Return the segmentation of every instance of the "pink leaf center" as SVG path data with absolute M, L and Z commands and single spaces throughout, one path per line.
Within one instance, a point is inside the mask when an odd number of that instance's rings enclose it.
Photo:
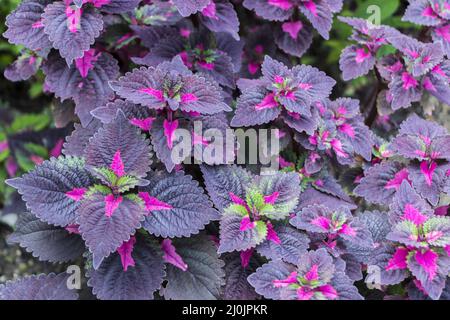
M 169 210 L 173 208 L 170 204 L 169 204 L 159 200 L 155 197 L 151 197 L 148 192 L 139 192 L 139 197 L 143 200 L 147 211 L 152 212 L 150 211 Z
M 147 117 L 149 118 L 140 119 L 134 118 L 130 119 L 130 123 L 140 128 L 141 130 L 146 131 L 150 131 L 153 122 L 156 118 L 154 117 Z
M 294 284 L 298 282 L 297 279 L 298 274 L 297 273 L 296 271 L 291 272 L 289 275 L 286 279 L 274 280 L 272 282 L 274 286 L 274 287 L 279 288 L 286 287 L 290 285 L 290 284 Z
M 400 186 L 403 181 L 405 180 L 409 182 L 410 182 L 408 175 L 410 175 L 406 167 L 395 174 L 394 178 L 388 181 L 385 186 L 385 189 L 393 189 L 397 190 Z
M 295 40 L 297 39 L 299 33 L 303 27 L 303 26 L 302 22 L 298 21 L 294 21 L 296 22 L 286 22 L 282 24 L 282 30 L 290 35 L 291 38 Z
M 252 247 L 251 249 L 243 251 L 240 252 L 241 266 L 244 268 L 246 268 L 249 264 L 251 258 L 253 254 L 254 250 Z
M 218 20 L 218 18 L 216 14 L 216 6 L 214 2 L 215 1 L 210 1 L 210 3 L 201 11 L 202 15 L 215 20 Z
M 272 224 L 269 222 L 267 222 L 267 240 L 271 241 L 279 245 L 280 243 L 281 245 L 281 241 L 278 235 L 274 229 Z
M 94 69 L 94 64 L 98 59 L 101 53 L 97 54 L 96 53 L 95 49 L 91 49 L 85 52 L 83 57 L 75 60 L 75 64 L 80 73 L 82 77 L 82 78 L 86 78 L 90 70 Z
M 66 192 L 66 196 L 75 201 L 79 201 L 83 199 L 84 195 L 87 190 L 84 188 L 74 188 L 73 190 Z
M 423 253 L 419 250 L 418 250 L 415 255 L 416 262 L 423 268 L 428 275 L 429 279 L 433 280 L 436 275 L 437 271 L 437 264 L 438 254 L 437 254 L 431 250 L 428 250 Z
M 356 51 L 356 53 L 355 60 L 357 64 L 361 64 L 362 63 L 370 57 L 372 57 L 371 56 L 370 52 L 366 51 L 366 49 L 364 48 L 358 48 Z
M 266 95 L 260 103 L 255 106 L 255 110 L 261 110 L 266 109 L 275 108 L 279 105 L 278 104 L 275 99 L 275 94 L 273 93 L 269 93 L 271 94 Z
M 116 199 L 115 196 L 112 194 L 110 194 L 106 196 L 104 200 L 105 202 L 105 214 L 107 217 L 111 217 L 113 215 L 114 211 L 118 209 L 119 206 L 123 199 L 122 196 L 118 196 Z
M 191 93 L 181 94 L 181 103 L 187 104 L 190 103 L 198 101 L 198 97 L 194 94 Z
M 400 269 L 406 269 L 407 267 L 407 257 L 410 251 L 406 248 L 397 248 L 394 254 L 390 260 L 389 260 L 387 265 L 385 269 L 388 271 Z
M 125 272 L 127 271 L 129 266 L 135 266 L 135 262 L 132 256 L 133 249 L 136 242 L 136 238 L 132 235 L 129 240 L 123 243 L 117 250 L 120 256 L 122 265 Z
M 256 222 L 251 221 L 250 217 L 249 216 L 245 216 L 241 221 L 240 226 L 240 231 L 244 232 L 244 231 L 255 228 L 256 226 Z
M 406 204 L 404 210 L 403 219 L 413 222 L 416 225 L 420 225 L 424 223 L 428 218 L 426 215 L 424 215 L 417 209 L 412 205 L 410 204 Z
M 344 123 L 338 127 L 338 130 L 344 133 L 350 137 L 354 138 L 355 137 L 355 133 L 354 129 L 351 125 L 347 123 Z
M 71 6 L 67 6 L 66 9 L 67 25 L 70 32 L 74 33 L 78 32 L 81 28 L 81 23 L 82 9 L 80 8 L 72 8 Z
M 293 6 L 293 5 L 290 0 L 268 0 L 268 4 L 279 8 L 286 11 L 292 8 Z
M 165 119 L 163 124 L 164 130 L 164 134 L 166 138 L 168 148 L 171 149 L 173 148 L 173 144 L 175 139 L 175 132 L 178 127 L 178 120 L 175 120 L 171 122 L 166 119 Z
M 407 72 L 404 72 L 402 75 L 402 80 L 403 84 L 402 87 L 406 90 L 408 90 L 412 88 L 416 88 L 418 84 L 417 80 L 411 75 Z
M 147 87 L 149 88 L 144 88 L 139 90 L 139 92 L 147 94 L 152 96 L 158 100 L 158 101 L 163 102 L 164 100 L 164 95 L 162 91 L 151 87 Z
M 433 174 L 437 166 L 436 162 L 431 162 L 429 165 L 427 161 L 422 161 L 420 165 L 420 169 L 425 178 L 425 180 L 428 186 L 432 186 L 432 182 Z
M 110 168 L 115 174 L 116 176 L 121 177 L 126 174 L 125 173 L 124 168 L 124 164 L 122 160 L 120 150 L 117 150 L 113 157 L 112 164 L 111 162 Z
M 305 275 L 305 279 L 308 281 L 312 281 L 319 280 L 318 269 L 318 265 L 314 264 L 310 269 Z
M 188 267 L 188 265 L 184 262 L 182 258 L 177 252 L 170 239 L 164 239 L 161 246 L 164 253 L 163 258 L 164 261 L 171 264 L 180 269 L 183 271 L 187 271 Z
M 271 195 L 265 196 L 264 197 L 264 202 L 267 204 L 273 204 L 271 205 L 275 204 L 275 203 L 279 196 L 279 192 L 275 191 L 277 192 L 273 192 Z
M 311 0 L 310 0 L 303 3 L 306 9 L 311 12 L 312 15 L 313 13 L 313 16 L 318 17 L 317 7 L 315 3 Z

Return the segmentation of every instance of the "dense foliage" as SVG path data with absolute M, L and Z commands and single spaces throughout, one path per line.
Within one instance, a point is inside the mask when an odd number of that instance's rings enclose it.
M 435 117 L 450 105 L 450 1 L 446 0 L 410 0 L 405 6 L 393 1 L 296 0 L 174 0 L 170 1 L 126 0 L 24 0 L 6 17 L 5 39 L 22 48 L 17 59 L 4 70 L 7 80 L 40 83 L 58 111 L 24 114 L 6 108 L 0 136 L 0 161 L 5 182 L 3 206 L 25 204 L 8 242 L 19 245 L 41 261 L 80 266 L 87 280 L 81 284 L 81 293 L 88 287 L 98 299 L 287 299 L 292 300 L 352 299 L 450 299 L 450 217 L 448 213 L 450 194 L 450 149 L 449 116 Z M 28 276 L 0 285 L 0 299 L 77 299 L 77 290 L 67 285 L 71 273 Z M 275 172 L 267 170 L 267 163 L 251 163 L 252 154 L 245 154 L 246 163 L 233 163 L 246 144 L 217 139 L 232 129 L 270 129 L 279 141 L 280 153 L 272 142 L 261 146 L 280 168 Z M 202 156 L 221 146 L 225 152 L 209 162 Z M 173 158 L 187 144 L 188 152 Z

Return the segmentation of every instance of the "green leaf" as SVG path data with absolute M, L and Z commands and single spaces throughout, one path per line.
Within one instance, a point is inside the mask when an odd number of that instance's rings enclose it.
M 398 9 L 400 5 L 400 0 L 362 0 L 359 5 L 354 15 L 356 17 L 360 17 L 365 19 L 372 18 L 375 12 L 368 11 L 369 7 L 374 6 L 379 8 L 380 18 L 382 22 L 388 18 L 394 15 Z
M 9 129 L 10 133 L 16 133 L 21 132 L 26 130 L 30 130 L 39 131 L 45 128 L 50 124 L 51 120 L 50 116 L 44 113 L 42 114 L 30 114 L 20 115 L 15 118 Z
M 48 150 L 43 146 L 36 144 L 29 142 L 31 143 L 25 143 L 23 148 L 32 154 L 39 156 L 43 158 L 48 158 Z

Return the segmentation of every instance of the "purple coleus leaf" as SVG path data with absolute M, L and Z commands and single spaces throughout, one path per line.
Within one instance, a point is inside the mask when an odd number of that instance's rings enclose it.
M 275 34 L 275 41 L 278 47 L 282 50 L 288 54 L 295 56 L 300 57 L 308 50 L 311 45 L 313 37 L 312 28 L 307 24 L 300 21 L 283 22 L 280 27 L 277 28 Z
M 409 181 L 409 173 L 408 169 L 403 167 L 403 165 L 397 162 L 386 161 L 369 168 L 365 171 L 364 176 L 360 181 L 358 185 L 354 190 L 355 195 L 364 197 L 367 201 L 382 204 L 390 203 L 394 195 L 401 185 L 403 181 Z
M 156 240 L 138 235 L 135 239 L 136 243 L 133 248 L 130 254 L 134 262 L 134 266 L 128 266 L 127 271 L 124 270 L 120 253 L 115 253 L 105 259 L 97 270 L 89 270 L 88 275 L 89 279 L 87 284 L 93 289 L 93 293 L 100 299 L 105 300 L 150 300 L 154 298 L 154 292 L 160 288 L 165 275 L 164 268 L 164 262 L 162 258 L 162 253 Z
M 392 98 L 391 105 L 393 110 L 397 110 L 401 108 L 408 108 L 411 104 L 411 103 L 420 101 L 422 93 L 419 81 L 412 75 L 406 71 L 398 74 L 393 75 L 393 79 L 389 84 L 389 92 Z
M 256 247 L 257 252 L 268 259 L 274 260 L 281 259 L 286 262 L 295 264 L 308 249 L 310 241 L 306 234 L 289 226 L 281 225 L 275 225 L 274 230 L 280 241 L 277 243 L 273 241 L 267 240 Z
M 134 234 L 136 229 L 140 228 L 146 212 L 143 202 L 131 196 L 113 196 L 121 201 L 115 202 L 113 210 L 108 204 L 108 199 L 110 195 L 106 196 L 97 192 L 83 200 L 82 204 L 78 211 L 79 215 L 77 219 L 79 226 L 79 230 L 86 244 L 93 256 L 93 263 L 94 269 L 98 269 L 104 259 L 117 250 L 124 242 L 129 240 L 130 236 Z
M 234 39 L 239 40 L 239 22 L 237 14 L 232 4 L 227 0 L 210 0 L 207 6 L 201 10 L 200 19 L 204 25 L 210 30 L 214 32 L 224 32 L 228 33 L 233 36 Z
M 412 77 L 418 77 L 423 75 L 442 62 L 444 55 L 441 45 L 438 43 L 434 43 L 426 44 L 404 35 L 395 35 L 390 37 L 389 38 L 389 42 L 405 56 L 407 65 L 410 65 L 411 73 Z
M 369 248 L 373 247 L 373 242 L 369 231 L 362 221 L 357 218 L 353 218 L 350 211 L 346 208 L 333 209 L 322 206 L 311 206 L 303 209 L 294 216 L 290 221 L 291 224 L 296 227 L 310 232 L 326 234 L 328 239 L 326 244 L 333 248 L 338 237 L 349 242 L 356 243 L 361 246 L 365 246 Z
M 270 262 L 262 267 L 249 277 L 249 281 L 255 288 L 257 292 L 263 295 L 267 298 L 282 300 L 309 300 L 362 299 L 352 282 L 345 274 L 345 263 L 341 260 L 335 264 L 332 257 L 327 253 L 325 249 L 320 249 L 316 251 L 310 251 L 297 262 L 297 266 L 288 265 L 279 261 Z
M 156 118 L 156 114 L 147 108 L 134 104 L 130 102 L 118 99 L 113 102 L 106 104 L 106 106 L 99 107 L 93 110 L 91 113 L 94 117 L 98 119 L 103 123 L 108 123 L 112 122 L 115 118 L 119 109 L 122 111 L 131 124 L 139 128 L 143 131 L 147 132 L 151 129 L 153 122 Z
M 249 186 L 245 193 L 245 200 L 230 191 L 229 196 L 232 203 L 224 209 L 220 224 L 220 243 L 218 253 L 237 251 L 244 251 L 254 247 L 266 240 L 271 241 L 281 246 L 281 240 L 270 220 L 280 220 L 288 217 L 297 204 L 299 191 L 299 178 L 297 173 L 279 173 L 275 175 L 256 177 L 253 184 Z
M 450 60 L 444 60 L 441 64 L 434 67 L 422 80 L 422 87 L 430 94 L 435 97 L 440 101 L 449 105 L 450 101 L 449 95 L 450 91 L 449 87 L 450 77 Z
M 42 261 L 59 262 L 63 262 L 72 261 L 82 256 L 85 250 L 84 243 L 79 235 L 71 233 L 63 228 L 50 225 L 40 220 L 31 213 L 26 212 L 21 214 L 17 223 L 15 232 L 8 237 L 8 242 L 12 244 L 18 244 L 29 252 L 35 257 Z
M 283 64 L 266 55 L 262 68 L 263 77 L 257 80 L 251 80 L 241 79 L 238 85 L 244 93 L 238 100 L 236 113 L 231 122 L 231 126 L 248 126 L 266 123 L 276 119 L 282 111 L 286 111 L 290 117 L 289 122 L 301 121 L 302 118 L 312 118 L 311 104 L 316 101 L 328 97 L 335 83 L 335 81 L 327 76 L 322 72 L 312 67 L 303 65 L 296 66 L 290 70 Z M 294 124 L 290 125 L 295 128 Z
M 450 266 L 450 259 L 447 254 L 439 255 L 429 248 L 428 250 L 422 251 L 417 251 L 408 258 L 408 268 L 420 283 L 427 295 L 433 299 L 439 299 L 445 286 Z
M 366 211 L 361 214 L 357 215 L 358 219 L 366 226 L 370 233 L 374 243 L 373 250 L 371 250 L 366 246 L 353 242 L 346 242 L 346 252 L 355 260 L 361 263 L 367 264 L 373 252 L 381 243 L 385 242 L 387 234 L 391 231 L 391 224 L 389 221 L 388 214 L 384 212 L 374 211 Z M 346 260 L 346 255 L 345 257 L 345 253 L 343 259 Z
M 443 190 L 444 184 L 447 178 L 446 175 L 446 166 L 440 166 L 435 162 L 422 161 L 419 165 L 414 164 L 409 166 L 412 185 L 419 194 L 427 200 L 433 205 L 436 206 L 440 199 L 440 195 Z
M 435 26 L 440 24 L 441 20 L 438 13 L 435 10 L 434 6 L 432 5 L 433 1 L 423 0 L 417 1 L 411 1 L 406 9 L 404 16 L 402 18 L 403 21 L 408 21 L 417 24 L 428 26 Z
M 417 223 L 419 224 L 427 220 L 427 217 L 433 214 L 433 212 L 429 204 L 425 200 L 421 198 L 407 181 L 403 181 L 400 186 L 392 200 L 390 207 L 390 219 L 392 223 L 395 223 L 404 220 L 408 220 L 413 223 Z
M 89 187 L 93 182 L 93 178 L 86 169 L 84 159 L 68 156 L 49 160 L 44 162 L 33 170 L 22 177 L 8 180 L 7 183 L 18 190 L 30 211 L 39 218 L 46 222 L 62 227 L 75 222 L 80 202 L 73 199 L 71 192 L 75 189 Z
M 5 69 L 4 76 L 9 80 L 14 82 L 18 81 L 27 80 L 31 77 L 36 74 L 42 61 L 43 60 L 32 55 L 24 55 L 19 57 L 16 61 Z
M 78 295 L 75 290 L 68 288 L 67 283 L 70 275 L 67 273 L 61 273 L 57 275 L 53 273 L 46 275 L 42 274 L 29 276 L 0 285 L 0 299 L 3 300 L 78 300 Z
M 411 180 L 414 187 L 417 191 L 435 206 L 439 200 L 439 195 L 445 179 L 445 166 L 441 165 L 440 159 L 444 160 L 448 160 L 450 155 L 450 151 L 449 147 L 450 137 L 445 128 L 431 122 L 418 118 L 415 114 L 402 123 L 399 134 L 392 143 L 392 150 L 402 155 L 407 158 L 418 159 L 421 164 L 412 164 L 409 168 Z
M 143 226 L 148 231 L 156 236 L 169 237 L 176 237 L 189 236 L 193 234 L 197 234 L 207 224 L 211 221 L 219 218 L 218 212 L 212 208 L 212 203 L 204 192 L 192 178 L 182 172 L 171 174 L 163 172 L 152 173 L 147 179 L 151 182 L 147 187 L 140 188 L 140 196 L 145 203 L 147 212 Z
M 166 266 L 167 270 L 167 285 L 160 291 L 166 299 L 175 300 L 184 300 L 188 299 L 201 300 L 215 300 L 220 298 L 221 288 L 224 283 L 225 272 L 223 271 L 224 262 L 218 258 L 215 245 L 206 235 L 201 235 L 190 238 L 179 239 L 172 241 L 175 247 L 177 252 L 188 266 L 185 271 L 170 264 Z
M 70 67 L 55 53 L 52 53 L 47 61 L 43 64 L 43 70 L 46 76 L 45 83 L 48 89 L 63 100 L 72 99 L 76 102 L 76 113 L 79 117 L 83 125 L 87 126 L 92 119 L 90 112 L 94 109 L 103 105 L 114 97 L 114 93 L 108 85 L 108 81 L 116 79 L 119 74 L 119 69 L 117 61 L 108 53 L 96 53 L 92 50 L 90 50 Z
M 202 164 L 201 169 L 205 183 L 206 189 L 216 208 L 222 211 L 233 203 L 232 197 L 230 197 L 230 193 L 237 197 L 242 199 L 245 198 L 245 193 L 248 186 L 249 186 L 253 176 L 243 168 L 234 165 L 232 166 L 203 166 Z
M 44 27 L 41 15 L 47 5 L 53 2 L 52 0 L 30 0 L 21 2 L 19 6 L 6 18 L 6 25 L 8 29 L 3 35 L 10 43 L 18 45 L 23 45 L 29 49 L 35 51 L 40 55 L 44 57 L 50 52 L 52 45 L 48 37 L 44 32 Z
M 300 194 L 299 201 L 299 205 L 297 210 L 307 207 L 311 205 L 323 205 L 331 208 L 346 207 L 352 210 L 356 209 L 357 207 L 354 202 L 350 199 L 344 199 L 319 191 L 312 187 L 308 187 L 307 189 Z
M 172 264 L 174 266 L 183 271 L 185 271 L 188 269 L 188 265 L 184 262 L 183 258 L 178 254 L 170 239 L 164 239 L 161 244 L 161 248 L 164 252 L 163 259 L 166 263 Z
M 255 11 L 257 15 L 269 20 L 282 21 L 286 20 L 292 15 L 294 7 L 294 1 L 288 0 L 262 0 L 264 1 L 256 0 L 244 0 L 243 4 L 247 9 Z
M 298 4 L 300 10 L 324 39 L 328 40 L 333 20 L 333 13 L 339 12 L 341 9 L 344 1 L 340 1 L 316 0 L 301 0 Z
M 369 129 L 364 123 L 364 120 L 359 111 L 359 101 L 354 99 L 346 98 L 340 98 L 329 103 L 329 109 L 332 113 L 332 119 L 336 126 L 338 133 L 337 135 L 339 139 L 353 147 L 354 152 L 362 156 L 365 160 L 370 161 L 372 156 L 372 147 L 374 143 L 373 135 Z
M 71 135 L 66 137 L 66 141 L 63 145 L 62 153 L 67 156 L 83 157 L 85 149 L 89 142 L 89 139 L 96 133 L 100 126 L 99 121 L 91 121 L 87 127 L 83 127 L 81 124 L 75 123 L 74 125 L 74 129 L 71 134 Z
M 150 131 L 153 148 L 158 159 L 164 164 L 167 171 L 172 172 L 176 165 L 180 165 L 184 159 L 178 156 L 175 152 L 177 145 L 182 142 L 181 137 L 177 135 L 176 129 L 189 129 L 189 122 L 183 119 L 170 121 L 161 117 L 156 119 L 152 124 Z
M 150 52 L 142 58 L 132 58 L 137 63 L 156 67 L 159 63 L 172 60 L 175 56 L 179 55 L 186 67 L 193 71 L 200 72 L 210 76 L 220 84 L 233 89 L 235 88 L 234 73 L 240 70 L 240 65 L 243 42 L 237 41 L 227 34 L 221 33 L 214 36 L 203 30 L 193 33 L 187 38 L 179 34 L 167 36 L 159 41 L 155 40 Z
M 384 45 L 388 43 L 387 37 L 398 33 L 395 29 L 385 26 L 373 24 L 367 20 L 359 18 L 343 17 L 339 17 L 339 20 L 349 25 L 354 29 L 350 39 L 359 43 L 356 45 L 351 45 L 345 48 L 342 53 L 339 62 L 341 71 L 343 72 L 343 79 L 346 81 L 365 75 L 374 67 L 376 60 L 376 55 L 379 49 Z
M 113 81 L 111 85 L 118 95 L 134 103 L 141 104 L 150 108 L 156 109 L 167 108 L 174 111 L 179 109 L 188 112 L 198 112 L 202 114 L 213 114 L 222 111 L 230 111 L 230 107 L 223 102 L 221 90 L 217 84 L 204 77 L 192 74 L 185 66 L 181 58 L 177 56 L 170 62 L 164 62 L 155 67 L 137 69 L 121 78 L 117 81 Z
M 433 41 L 436 42 L 441 43 L 442 46 L 445 54 L 446 54 L 448 58 L 450 54 L 450 23 L 449 25 L 448 23 L 441 26 L 439 26 L 433 29 L 432 34 Z
M 91 45 L 94 44 L 95 40 L 103 29 L 103 23 L 102 16 L 93 8 L 88 6 L 82 8 L 78 8 L 70 5 L 66 6 L 63 2 L 55 2 L 47 6 L 42 16 L 42 22 L 44 26 L 44 30 L 52 44 L 54 48 L 59 50 L 60 55 L 65 59 L 68 65 L 71 65 L 75 58 L 82 58 L 85 51 L 89 50 Z
M 255 273 L 252 274 L 247 278 L 250 285 L 254 287 L 256 292 L 261 295 L 268 299 L 280 300 L 280 288 L 275 286 L 273 280 L 288 279 L 293 272 L 295 272 L 295 268 L 294 265 L 288 264 L 279 260 L 274 260 L 270 262 L 265 264 L 257 269 Z
M 173 0 L 173 3 L 178 10 L 180 14 L 184 17 L 190 16 L 192 14 L 196 13 L 196 12 L 204 10 L 207 6 L 212 0 Z
M 356 45 L 352 45 L 344 49 L 340 57 L 339 63 L 342 74 L 343 79 L 346 81 L 357 78 L 364 75 L 368 74 L 369 71 L 373 69 L 376 61 L 375 56 L 370 52 L 363 46 Z
M 225 283 L 223 291 L 223 298 L 229 300 L 251 300 L 259 298 L 259 296 L 248 282 L 247 277 L 255 271 L 259 264 L 255 259 L 250 259 L 249 264 L 243 267 L 239 253 L 233 253 L 222 256 L 225 263 Z
M 131 12 L 137 7 L 141 0 L 83 0 L 83 3 L 90 3 L 96 8 L 103 12 L 111 14 L 117 14 Z
M 393 141 L 392 146 L 392 150 L 399 153 L 404 157 L 421 160 L 450 159 L 450 152 L 448 148 L 448 143 L 450 136 L 445 128 L 435 123 L 420 118 L 414 114 L 401 124 L 399 134 Z
M 86 164 L 96 168 L 109 168 L 113 163 L 115 167 L 110 170 L 120 170 L 115 173 L 131 175 L 140 178 L 144 178 L 150 169 L 151 161 L 151 148 L 148 141 L 145 136 L 140 134 L 139 130 L 128 121 L 123 112 L 118 111 L 114 121 L 103 126 L 90 140 L 88 145 L 85 150 Z M 123 169 L 116 167 L 121 165 L 113 160 L 122 161 Z M 120 159 L 117 158 L 120 154 Z
M 397 284 L 401 282 L 408 277 L 408 273 L 405 268 L 406 266 L 403 258 L 406 254 L 403 252 L 399 252 L 396 260 L 395 261 L 395 268 L 393 264 L 392 258 L 395 254 L 397 250 L 396 247 L 391 244 L 387 243 L 383 243 L 373 251 L 369 259 L 368 265 L 377 266 L 379 271 L 379 277 L 377 281 L 379 285 L 393 285 Z

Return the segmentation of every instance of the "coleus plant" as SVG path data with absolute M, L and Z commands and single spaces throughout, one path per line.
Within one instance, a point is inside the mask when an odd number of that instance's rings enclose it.
M 407 181 L 403 181 L 391 204 L 389 214 L 389 220 L 392 225 L 391 230 L 386 236 L 389 242 L 375 249 L 370 261 L 382 269 L 380 280 L 380 284 L 396 284 L 411 276 L 414 284 L 420 292 L 434 299 L 438 299 L 445 288 L 450 266 L 449 246 L 450 224 L 449 216 L 442 216 L 439 210 L 435 210 L 422 198 L 417 194 Z
M 244 0 L 243 5 L 247 8 L 255 11 L 256 15 L 268 20 L 277 21 L 281 23 L 276 23 L 275 40 L 279 48 L 288 54 L 299 57 L 301 57 L 311 45 L 313 36 L 312 32 L 312 28 L 316 29 L 321 36 L 325 39 L 329 39 L 329 34 L 332 24 L 334 14 L 341 11 L 343 3 L 344 2 L 340 0 L 265 0 L 261 1 L 257 0 Z M 298 17 L 300 12 L 306 19 Z
M 352 94 L 322 71 L 299 60 L 311 44 L 314 30 L 328 40 L 334 15 L 341 11 L 343 0 L 244 0 L 242 5 L 226 0 L 162 1 L 112 0 L 26 0 L 7 18 L 5 37 L 12 43 L 25 46 L 19 58 L 4 73 L 12 81 L 29 79 L 41 68 L 45 76 L 45 91 L 62 100 L 73 100 L 79 121 L 64 143 L 58 140 L 59 153 L 49 153 L 21 177 L 6 181 L 20 193 L 27 206 L 8 242 L 19 245 L 41 261 L 82 264 L 93 294 L 100 299 L 244 299 L 333 300 L 370 298 L 362 280 L 368 281 L 374 268 L 380 272 L 374 281 L 386 299 L 394 293 L 409 299 L 446 299 L 450 296 L 448 196 L 450 192 L 448 134 L 445 128 L 412 114 L 401 124 L 399 133 L 385 132 L 382 140 L 372 130 L 379 124 L 370 118 L 373 110 L 362 100 L 337 96 Z M 395 112 L 423 99 L 426 92 L 447 104 L 450 74 L 446 47 L 447 1 L 411 1 L 404 19 L 421 9 L 424 25 L 429 26 L 417 40 L 389 26 L 373 25 L 363 19 L 339 17 L 354 29 L 351 40 L 357 43 L 343 50 L 340 63 L 345 81 L 376 71 L 379 99 Z M 278 158 L 281 170 L 270 174 L 258 173 L 259 166 L 189 164 L 174 161 L 172 154 L 184 138 L 177 135 L 177 128 L 193 133 L 188 147 L 204 149 L 216 142 L 204 133 L 210 128 L 224 132 L 231 127 L 276 128 L 282 151 Z M 30 276 L 0 285 L 0 299 L 76 299 L 78 294 L 65 286 L 67 274 Z M 391 117 L 405 119 L 412 109 L 399 111 Z M 252 10 L 262 19 L 253 19 Z M 344 180 L 351 176 L 350 188 Z M 196 122 L 203 124 L 196 132 Z
M 70 146 L 66 146 L 65 156 L 46 161 L 21 178 L 8 180 L 8 184 L 18 189 L 31 213 L 23 216 L 16 232 L 9 240 L 19 243 L 41 259 L 56 262 L 72 260 L 87 252 L 90 282 L 94 292 L 101 298 L 123 298 L 136 299 L 151 298 L 155 290 L 159 289 L 164 278 L 164 261 L 180 267 L 181 258 L 171 243 L 169 238 L 194 235 L 211 220 L 218 218 L 218 214 L 203 191 L 192 178 L 180 172 L 172 174 L 150 170 L 151 152 L 148 140 L 119 111 L 114 121 L 101 127 L 89 141 L 82 155 L 76 153 L 72 154 Z M 136 287 L 137 291 L 113 292 L 103 289 L 111 285 L 119 287 L 126 285 Z M 108 284 L 108 274 L 117 272 L 117 268 L 122 269 L 123 275 Z M 162 237 L 168 240 L 159 245 L 155 237 Z M 147 278 L 143 288 L 137 281 L 142 278 Z M 185 272 L 189 264 L 183 261 L 182 268 Z M 169 296 L 173 291 L 166 287 Z
M 383 204 L 389 204 L 404 180 L 408 181 L 421 196 L 434 206 L 438 204 L 442 193 L 448 192 L 449 160 L 449 152 L 448 152 L 450 137 L 446 129 L 432 122 L 421 119 L 416 115 L 412 115 L 400 125 L 399 133 L 389 146 L 385 146 L 382 156 L 382 161 L 367 169 L 354 192 L 358 195 L 365 197 L 367 201 Z
M 363 19 L 356 18 L 340 17 L 341 21 L 350 25 L 354 30 L 350 39 L 358 44 L 349 46 L 343 50 L 340 60 L 340 68 L 343 73 L 344 80 L 350 80 L 366 74 L 375 67 L 378 80 L 387 83 L 387 88 L 380 91 L 380 99 L 393 110 L 410 107 L 412 103 L 421 101 L 423 94 L 426 93 L 435 97 L 444 103 L 448 104 L 449 88 L 449 73 L 448 68 L 449 62 L 445 55 L 441 42 L 422 42 L 401 33 L 391 27 L 380 25 L 375 25 Z M 392 54 L 384 55 L 380 49 L 390 47 L 396 52 Z
M 448 1 L 418 0 L 411 0 L 406 10 L 402 20 L 429 27 L 433 41 L 441 43 L 445 53 L 448 57 L 450 54 L 450 28 L 449 24 L 450 16 L 449 12 L 450 4 Z

